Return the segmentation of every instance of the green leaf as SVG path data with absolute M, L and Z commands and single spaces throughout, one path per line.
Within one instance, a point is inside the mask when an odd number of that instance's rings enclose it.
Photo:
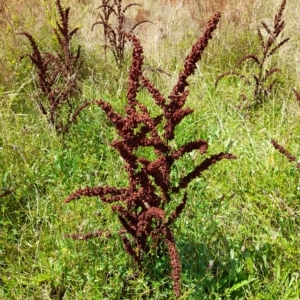
M 49 280 L 52 279 L 53 276 L 51 274 L 47 273 L 41 273 L 43 274 L 39 274 L 34 277 L 33 280 L 34 283 L 38 283 L 38 284 Z
M 245 259 L 247 267 L 250 273 L 253 274 L 254 272 L 254 265 L 252 260 L 251 257 L 246 257 L 246 259 Z
M 236 291 L 237 290 L 242 287 L 242 286 L 247 285 L 252 282 L 258 279 L 256 278 L 250 278 L 252 279 L 245 280 L 238 283 L 234 285 L 230 288 L 230 292 Z

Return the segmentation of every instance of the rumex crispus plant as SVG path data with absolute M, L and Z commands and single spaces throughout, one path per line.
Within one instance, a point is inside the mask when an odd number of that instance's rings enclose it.
M 107 48 L 111 49 L 116 62 L 120 67 L 124 61 L 125 49 L 126 38 L 125 31 L 132 33 L 138 26 L 142 24 L 151 21 L 145 20 L 139 21 L 130 28 L 125 29 L 127 18 L 125 14 L 128 9 L 133 6 L 142 6 L 137 3 L 132 3 L 128 4 L 124 7 L 122 7 L 122 0 L 102 0 L 102 4 L 97 8 L 101 11 L 98 15 L 99 20 L 94 23 L 92 27 L 92 31 L 95 25 L 103 25 L 104 45 L 104 49 L 106 54 Z
M 272 138 L 271 143 L 274 147 L 277 150 L 286 157 L 289 161 L 289 162 L 293 163 L 297 161 L 297 158 L 293 155 L 286 149 L 276 141 L 273 139 Z M 300 169 L 300 164 L 299 161 L 296 165 L 297 169 Z
M 298 103 L 299 105 L 300 103 L 300 93 L 295 89 L 293 89 L 294 94 Z
M 116 212 L 123 227 L 118 232 L 122 240 L 125 251 L 132 256 L 141 269 L 143 265 L 143 258 L 156 245 L 166 245 L 169 254 L 172 271 L 173 286 L 176 296 L 180 296 L 180 276 L 181 270 L 180 261 L 171 226 L 184 209 L 188 198 L 186 189 L 191 181 L 200 175 L 212 165 L 223 159 L 235 159 L 234 155 L 226 153 L 219 153 L 206 158 L 190 172 L 181 176 L 176 182 L 171 179 L 171 172 L 174 168 L 176 161 L 192 151 L 197 151 L 201 154 L 205 154 L 209 144 L 203 140 L 192 141 L 175 149 L 171 142 L 175 137 L 175 128 L 184 118 L 194 111 L 190 108 L 183 108 L 189 94 L 187 78 L 193 74 L 196 68 L 196 63 L 201 59 L 202 54 L 219 22 L 220 16 L 218 12 L 208 23 L 204 33 L 198 40 L 185 60 L 184 68 L 177 82 L 166 99 L 142 73 L 143 61 L 143 50 L 138 39 L 130 34 L 125 34 L 133 45 L 133 52 L 127 90 L 127 104 L 125 108 L 126 115 L 122 116 L 115 111 L 110 104 L 102 100 L 93 101 L 102 108 L 117 130 L 119 138 L 111 144 L 119 153 L 125 162 L 125 167 L 128 174 L 129 186 L 117 188 L 109 186 L 101 187 L 87 187 L 77 190 L 66 198 L 65 204 L 84 196 L 92 197 L 97 196 L 102 202 L 112 204 L 111 209 Z M 146 88 L 154 102 L 160 109 L 161 113 L 152 117 L 147 107 L 137 100 L 138 91 L 142 87 Z M 104 235 L 109 237 L 112 232 L 99 230 L 101 231 L 84 234 L 73 234 L 69 236 L 75 239 L 87 239 Z M 149 159 L 141 154 L 140 149 L 152 149 L 155 159 Z M 177 207 L 170 213 L 168 207 L 179 197 L 183 198 L 177 202 Z
M 5 190 L 0 194 L 0 198 L 4 197 L 14 192 L 12 191 L 14 190 Z
M 283 12 L 286 4 L 286 0 L 283 0 L 280 6 L 278 13 L 275 15 L 272 26 L 267 25 L 267 23 L 263 21 L 261 22 L 262 28 L 257 27 L 257 32 L 261 47 L 261 54 L 260 56 L 253 54 L 248 54 L 242 57 L 237 64 L 237 68 L 240 67 L 243 62 L 250 60 L 257 66 L 257 72 L 253 74 L 249 77 L 237 71 L 228 71 L 218 76 L 215 83 L 216 88 L 221 79 L 227 76 L 236 76 L 239 78 L 244 80 L 246 84 L 254 87 L 253 94 L 253 107 L 257 107 L 262 104 L 266 96 L 268 96 L 276 82 L 276 78 L 272 80 L 269 79 L 275 73 L 282 71 L 278 68 L 273 66 L 267 67 L 270 63 L 270 59 L 290 38 L 286 38 L 278 42 L 278 40 L 284 28 L 285 24 L 283 17 Z M 247 100 L 247 96 L 242 93 L 242 99 Z M 264 37 L 262 30 L 265 30 L 266 34 Z
M 79 80 L 81 75 L 82 63 L 80 56 L 80 45 L 75 52 L 71 47 L 71 40 L 79 28 L 76 27 L 70 31 L 69 24 L 69 17 L 70 7 L 63 9 L 60 0 L 56 0 L 55 3 L 59 14 L 60 20 L 56 22 L 57 28 L 52 28 L 60 48 L 56 53 L 42 52 L 39 48 L 37 43 L 31 34 L 27 32 L 19 33 L 26 36 L 30 43 L 33 53 L 24 55 L 28 57 L 37 70 L 38 85 L 40 92 L 37 102 L 39 108 L 42 114 L 46 116 L 49 123 L 55 127 L 56 131 L 60 134 L 64 134 L 68 132 L 71 124 L 75 122 L 81 107 L 75 103 L 74 99 L 80 95 L 80 90 Z

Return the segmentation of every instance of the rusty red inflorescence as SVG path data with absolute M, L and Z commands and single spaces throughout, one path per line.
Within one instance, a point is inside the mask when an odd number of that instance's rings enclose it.
M 64 135 L 69 132 L 71 125 L 75 123 L 79 114 L 84 108 L 93 102 L 75 103 L 70 98 L 77 98 L 81 93 L 81 88 L 79 82 L 83 74 L 82 70 L 83 62 L 81 58 L 81 49 L 79 45 L 76 51 L 73 51 L 71 45 L 72 39 L 79 29 L 79 26 L 71 30 L 69 27 L 69 21 L 70 7 L 63 9 L 60 0 L 55 1 L 60 21 L 56 21 L 56 28 L 52 28 L 60 49 L 53 53 L 40 51 L 38 44 L 31 34 L 27 32 L 20 32 L 20 34 L 25 36 L 31 44 L 32 53 L 24 55 L 22 58 L 29 57 L 36 70 L 39 90 L 40 90 L 37 102 L 39 108 L 42 114 L 45 115 L 49 123 L 56 129 L 57 133 Z M 63 118 L 63 108 L 68 108 L 67 118 Z
M 250 105 L 248 105 L 248 110 L 250 107 L 257 108 L 264 102 L 265 97 L 269 95 L 277 81 L 275 79 L 271 80 L 271 75 L 282 72 L 279 68 L 270 66 L 270 58 L 285 44 L 289 41 L 289 37 L 280 41 L 285 24 L 283 18 L 283 14 L 286 4 L 286 0 L 283 0 L 280 6 L 277 14 L 275 14 L 272 26 L 263 21 L 261 23 L 261 28 L 257 27 L 257 33 L 260 43 L 261 51 L 260 55 L 252 54 L 246 54 L 238 62 L 236 67 L 240 67 L 243 62 L 250 61 L 257 66 L 257 71 L 249 76 L 243 75 L 242 73 L 232 70 L 224 73 L 218 76 L 215 82 L 215 88 L 223 77 L 234 76 L 240 78 L 248 85 L 254 87 L 253 92 L 253 98 L 254 102 Z M 241 96 L 243 100 L 247 100 L 247 96 L 243 93 Z M 265 31 L 266 35 L 263 35 L 262 29 Z
M 104 203 L 113 203 L 112 210 L 116 212 L 123 227 L 119 231 L 125 250 L 138 264 L 142 269 L 144 254 L 149 252 L 153 245 L 152 241 L 158 241 L 165 244 L 170 256 L 170 262 L 172 269 L 172 277 L 176 296 L 180 296 L 180 276 L 181 270 L 179 256 L 172 231 L 171 226 L 184 209 L 187 201 L 187 194 L 185 190 L 193 179 L 199 176 L 212 165 L 223 159 L 235 159 L 234 155 L 226 153 L 219 153 L 205 159 L 189 173 L 185 174 L 176 182 L 171 181 L 171 172 L 176 161 L 192 151 L 196 151 L 200 154 L 205 154 L 208 147 L 208 142 L 201 140 L 189 142 L 177 149 L 171 146 L 170 142 L 175 136 L 175 127 L 186 116 L 194 111 L 189 108 L 183 108 L 188 95 L 186 88 L 188 84 L 186 80 L 195 70 L 197 61 L 199 60 L 220 19 L 220 14 L 216 14 L 208 24 L 204 34 L 199 39 L 186 59 L 184 69 L 180 74 L 178 81 L 171 92 L 167 100 L 154 86 L 146 76 L 142 75 L 143 59 L 143 50 L 138 39 L 131 34 L 127 34 L 127 38 L 133 43 L 133 54 L 127 90 L 127 104 L 125 108 L 126 115 L 123 116 L 114 111 L 111 105 L 101 99 L 95 101 L 104 111 L 117 130 L 119 138 L 111 144 L 124 160 L 130 186 L 126 188 L 106 187 L 87 187 L 76 191 L 67 197 L 66 203 L 84 196 L 98 196 Z M 137 95 L 141 86 L 147 90 L 155 102 L 161 109 L 162 113 L 156 116 L 151 116 L 148 108 L 137 100 Z M 151 147 L 156 158 L 151 160 L 146 157 L 141 157 L 137 154 L 137 150 L 144 147 Z M 171 213 L 167 214 L 166 206 L 179 195 L 183 193 L 182 199 Z M 82 235 L 70 235 L 74 238 L 85 239 L 104 235 L 105 231 L 98 232 Z
M 282 154 L 292 163 L 297 161 L 297 158 L 293 155 L 285 148 L 279 144 L 278 143 L 278 142 L 273 139 L 272 138 L 271 143 L 274 147 L 277 150 Z M 297 169 L 300 169 L 300 164 L 299 161 L 296 165 Z

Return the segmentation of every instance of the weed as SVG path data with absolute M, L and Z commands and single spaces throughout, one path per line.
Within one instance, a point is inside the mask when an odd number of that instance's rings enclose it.
M 297 161 L 297 158 L 293 155 L 286 149 L 273 139 L 272 138 L 271 143 L 274 147 L 277 150 L 286 157 L 289 161 L 290 162 L 292 163 Z M 299 169 L 300 169 L 300 163 L 297 163 L 296 167 Z
M 294 94 L 298 103 L 299 105 L 300 103 L 300 93 L 295 89 L 293 89 Z
M 5 190 L 1 195 L 0 193 L 0 198 L 4 197 L 12 193 L 14 191 L 12 190 Z
M 19 33 L 26 36 L 30 43 L 32 50 L 32 54 L 24 55 L 30 58 L 31 62 L 37 68 L 38 84 L 41 96 L 37 100 L 38 106 L 42 114 L 46 116 L 49 123 L 55 127 L 56 131 L 60 134 L 64 134 L 68 132 L 71 124 L 76 122 L 77 117 L 82 108 L 81 106 L 77 107 L 72 98 L 79 96 L 80 90 L 79 82 L 82 65 L 82 61 L 80 57 L 80 46 L 78 46 L 77 51 L 73 52 L 71 48 L 71 40 L 79 28 L 77 27 L 70 31 L 69 26 L 69 17 L 70 7 L 63 9 L 59 0 L 55 1 L 60 18 L 60 22 L 57 22 L 57 28 L 52 28 L 61 50 L 56 53 L 41 52 L 37 44 L 32 35 L 27 32 Z M 66 117 L 64 122 L 64 110 Z
M 120 67 L 124 60 L 125 46 L 126 40 L 125 31 L 133 32 L 135 28 L 142 24 L 151 21 L 145 20 L 140 20 L 129 28 L 125 28 L 127 20 L 129 19 L 125 16 L 126 10 L 133 6 L 141 6 L 140 4 L 134 3 L 127 4 L 123 9 L 122 7 L 122 0 L 102 0 L 102 4 L 97 8 L 101 10 L 98 16 L 100 20 L 95 22 L 92 27 L 92 30 L 95 25 L 103 25 L 104 44 L 105 54 L 108 47 L 110 48 L 114 56 L 116 62 Z M 115 16 L 116 20 L 116 27 L 113 23 L 112 16 Z
M 209 144 L 203 140 L 198 140 L 187 143 L 175 150 L 171 142 L 175 137 L 175 128 L 184 118 L 194 111 L 190 108 L 183 108 L 189 93 L 186 89 L 188 85 L 187 79 L 196 70 L 196 63 L 201 59 L 202 54 L 219 22 L 220 14 L 216 14 L 208 23 L 204 33 L 193 46 L 192 50 L 185 60 L 184 69 L 181 73 L 167 100 L 142 73 L 143 61 L 143 50 L 138 39 L 134 35 L 126 34 L 134 48 L 127 90 L 126 116 L 123 117 L 114 111 L 110 104 L 101 100 L 94 102 L 100 106 L 117 129 L 120 138 L 111 144 L 119 153 L 126 163 L 126 171 L 128 172 L 129 188 L 119 188 L 107 186 L 78 189 L 67 197 L 66 203 L 84 196 L 99 196 L 104 203 L 115 203 L 111 209 L 118 213 L 118 217 L 123 226 L 119 232 L 124 248 L 133 258 L 141 269 L 143 265 L 143 257 L 163 241 L 167 247 L 171 263 L 175 295 L 180 296 L 180 274 L 181 270 L 179 258 L 173 234 L 170 227 L 183 210 L 187 200 L 187 191 L 183 193 L 182 200 L 173 211 L 167 216 L 168 204 L 173 201 L 181 191 L 186 189 L 191 181 L 200 175 L 212 165 L 223 159 L 235 159 L 233 155 L 226 153 L 218 153 L 205 159 L 189 173 L 183 176 L 176 182 L 171 181 L 171 172 L 177 160 L 193 150 L 205 155 Z M 162 114 L 152 117 L 148 108 L 137 100 L 137 95 L 141 86 L 145 87 L 152 97 L 155 103 L 162 110 Z M 102 231 L 85 234 L 74 234 L 69 236 L 76 239 L 87 239 L 103 235 L 110 236 L 110 231 Z M 142 149 L 152 149 L 154 160 L 137 153 Z M 162 133 L 158 128 L 163 128 Z
M 286 4 L 286 0 L 283 0 L 278 12 L 275 16 L 273 22 L 273 26 L 269 26 L 266 22 L 262 21 L 262 29 L 266 31 L 266 36 L 264 36 L 260 28 L 257 28 L 258 37 L 260 41 L 261 49 L 261 57 L 254 54 L 248 54 L 242 57 L 237 64 L 239 68 L 244 61 L 251 60 L 258 67 L 257 72 L 258 73 L 252 74 L 250 78 L 236 71 L 228 71 L 218 76 L 215 83 L 216 88 L 221 79 L 227 76 L 236 76 L 239 78 L 244 80 L 246 84 L 254 87 L 253 94 L 253 106 L 256 107 L 260 106 L 264 102 L 265 97 L 269 95 L 276 82 L 276 78 L 270 82 L 269 77 L 274 74 L 282 71 L 276 67 L 268 67 L 271 58 L 277 51 L 280 48 L 290 39 L 286 38 L 278 42 L 277 41 L 283 30 L 285 25 L 284 20 L 282 20 L 283 11 Z M 247 96 L 242 93 L 242 99 L 247 100 Z M 251 77 L 254 80 L 250 80 Z

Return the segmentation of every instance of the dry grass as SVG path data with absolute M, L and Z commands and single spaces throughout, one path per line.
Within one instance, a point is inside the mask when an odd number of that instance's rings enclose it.
M 201 1 L 193 0 L 160 0 L 152 1 L 140 0 L 135 2 L 142 5 L 142 7 L 132 11 L 127 22 L 133 24 L 145 17 L 155 22 L 154 26 L 144 26 L 138 29 L 140 39 L 147 34 L 145 41 L 142 41 L 145 48 L 150 48 L 155 46 L 155 40 L 162 41 L 167 38 L 175 38 L 175 42 L 181 40 L 182 36 L 189 34 L 198 35 L 199 30 L 203 29 L 207 16 L 213 15 L 216 11 L 220 11 L 222 15 L 221 24 L 221 30 L 228 30 L 228 26 L 234 27 L 237 31 L 248 29 L 256 30 L 256 28 L 262 19 L 272 18 L 280 2 L 276 0 L 269 3 L 264 3 L 254 0 L 249 0 L 245 1 L 239 0 L 228 1 L 228 0 Z M 10 27 L 13 31 L 17 31 L 31 23 L 35 25 L 33 29 L 37 31 L 44 26 L 45 21 L 44 16 L 48 16 L 48 22 L 53 22 L 55 13 L 54 2 L 47 0 L 12 1 L 2 0 L 0 2 L 1 30 L 3 35 L 3 28 Z M 91 27 L 97 16 L 96 7 L 100 5 L 97 1 L 85 0 L 66 0 L 63 4 L 72 8 L 71 22 L 73 26 L 81 25 L 81 36 L 85 45 L 93 45 L 95 40 L 95 33 L 91 33 Z M 287 35 L 296 35 L 295 40 L 298 36 L 300 31 L 297 13 L 299 5 L 298 0 L 290 0 L 287 4 L 286 12 L 287 28 Z M 124 0 L 124 5 L 131 2 L 128 0 Z M 289 34 L 291 30 L 294 34 Z
M 218 10 L 222 15 L 220 26 L 216 35 L 215 48 L 211 54 L 218 53 L 220 48 L 227 55 L 243 55 L 243 49 L 236 48 L 235 37 L 239 37 L 244 30 L 256 33 L 256 29 L 262 20 L 271 21 L 276 9 L 281 1 L 276 0 L 265 3 L 254 0 L 235 0 L 231 1 L 223 0 L 206 1 L 202 0 L 159 0 L 153 1 L 139 0 L 134 2 L 141 4 L 141 8 L 131 9 L 127 21 L 129 25 L 146 18 L 155 24 L 142 24 L 135 32 L 144 46 L 145 54 L 149 61 L 155 61 L 155 67 L 172 74 L 172 64 L 171 57 L 176 57 L 179 61 L 183 59 L 187 53 L 189 44 L 195 41 L 203 28 L 206 19 Z M 19 2 L 15 1 L 0 0 L 0 41 L 1 45 L 0 56 L 0 66 L 2 70 L 0 77 L 0 82 L 10 82 L 13 75 L 13 64 L 26 45 L 16 33 L 30 28 L 33 35 L 39 39 L 43 38 L 45 43 L 49 44 L 49 40 L 44 39 L 48 30 L 55 21 L 55 11 L 54 2 L 47 0 L 32 0 Z M 65 0 L 62 4 L 71 6 L 71 27 L 79 26 L 78 39 L 85 47 L 87 52 L 96 52 L 103 51 L 101 47 L 102 33 L 99 29 L 92 32 L 91 27 L 97 18 L 97 10 L 98 2 L 89 0 Z M 295 88 L 299 89 L 300 69 L 300 27 L 297 13 L 300 5 L 297 0 L 289 0 L 285 12 L 286 25 L 284 35 L 292 38 L 288 46 L 281 50 L 278 56 L 285 64 L 291 75 L 295 77 Z M 124 0 L 124 4 L 129 4 L 130 0 Z

